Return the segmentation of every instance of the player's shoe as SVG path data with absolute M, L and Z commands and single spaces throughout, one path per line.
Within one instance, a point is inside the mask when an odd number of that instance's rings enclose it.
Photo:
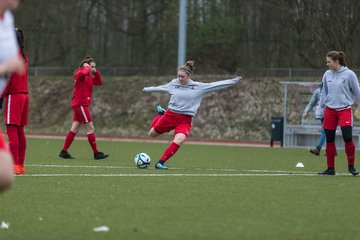
M 318 156 L 320 155 L 320 149 L 319 149 L 316 147 L 312 148 L 308 151 L 311 153 Z
M 318 173 L 320 175 L 335 175 L 335 169 L 331 168 L 327 168 L 327 169 L 323 171 Z
M 19 165 L 20 167 L 20 174 L 26 174 L 26 171 L 24 165 Z
M 94 154 L 94 160 L 98 160 L 107 158 L 108 157 L 110 156 L 107 154 L 102 153 L 104 152 L 98 152 Z
M 155 169 L 167 170 L 168 169 L 167 166 L 166 166 L 162 163 L 158 162 L 155 166 Z
M 348 169 L 349 173 L 350 173 L 355 176 L 358 175 L 359 175 L 359 173 L 355 168 L 354 166 L 349 166 Z
M 164 114 L 166 110 L 159 105 L 156 107 L 156 113 L 162 115 Z
M 59 152 L 59 157 L 66 159 L 73 159 L 75 158 L 71 156 L 67 151 L 61 150 L 60 154 Z
M 14 174 L 19 175 L 23 174 L 22 173 L 21 166 L 19 165 L 14 165 Z

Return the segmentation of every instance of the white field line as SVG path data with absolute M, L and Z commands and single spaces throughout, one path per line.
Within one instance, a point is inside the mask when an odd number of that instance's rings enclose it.
M 255 170 L 225 169 L 208 169 L 196 168 L 192 169 L 188 168 L 172 168 L 166 172 L 160 173 L 137 173 L 139 174 L 123 173 L 108 174 L 102 173 L 97 174 L 83 173 L 53 173 L 35 174 L 17 175 L 17 177 L 256 177 L 265 177 L 298 176 L 315 177 L 319 177 L 316 172 L 294 172 L 278 170 Z M 83 166 L 61 165 L 47 165 L 36 164 L 32 165 L 25 165 L 30 167 L 49 168 L 78 168 L 107 169 L 136 169 L 136 167 L 118 166 Z M 191 170 L 214 171 L 238 171 L 244 173 L 171 173 L 171 170 Z M 349 173 L 337 173 L 337 176 L 349 176 Z M 141 171 L 148 171 L 148 169 L 138 170 Z
M 256 170 L 250 169 L 252 170 L 240 169 L 232 169 L 212 168 L 171 168 L 170 171 L 173 170 L 186 170 L 207 171 L 214 171 L 235 172 L 251 172 L 268 173 L 272 174 L 276 173 L 281 174 L 281 173 L 286 174 L 295 174 L 290 171 L 276 170 Z M 38 164 L 28 164 L 30 165 L 25 165 L 30 167 L 51 168 L 82 168 L 87 169 L 85 168 L 98 169 L 136 169 L 136 167 L 120 166 L 98 166 L 76 165 L 55 165 L 50 164 L 46 165 Z M 295 173 L 302 174 L 314 174 L 317 172 L 297 172 Z
M 315 174 L 287 173 L 257 173 L 259 174 L 252 173 L 248 174 L 244 173 L 234 174 L 165 174 L 167 173 L 161 174 L 70 174 L 64 173 L 66 174 L 35 174 L 17 175 L 17 177 L 268 177 L 291 176 L 300 176 L 315 177 L 319 176 Z

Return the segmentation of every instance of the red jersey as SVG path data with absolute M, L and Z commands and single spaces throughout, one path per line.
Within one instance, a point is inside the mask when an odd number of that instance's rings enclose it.
M 102 85 L 102 79 L 99 71 L 95 71 L 94 75 L 90 74 L 91 72 L 91 67 L 89 66 L 85 66 L 87 67 L 77 69 L 74 75 L 74 92 L 71 104 L 72 107 L 81 106 L 89 106 L 91 103 L 92 97 L 92 93 L 93 85 Z
M 8 83 L 2 94 L 2 98 L 6 97 L 11 94 L 17 94 L 19 93 L 28 94 L 28 57 L 26 57 L 24 65 L 25 65 L 25 70 L 23 74 L 19 74 L 15 73 L 12 74 Z M 20 51 L 20 56 L 22 57 L 21 53 Z

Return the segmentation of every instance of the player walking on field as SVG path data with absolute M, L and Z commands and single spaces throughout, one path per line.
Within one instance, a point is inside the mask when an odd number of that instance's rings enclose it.
M 94 59 L 90 56 L 86 56 L 81 63 L 79 68 L 75 71 L 74 76 L 74 90 L 73 97 L 71 102 L 71 106 L 73 110 L 73 120 L 71 129 L 67 134 L 63 148 L 59 154 L 59 157 L 67 159 L 74 159 L 68 152 L 68 150 L 80 128 L 82 124 L 86 127 L 88 141 L 93 151 L 95 160 L 103 159 L 108 157 L 109 155 L 102 152 L 98 151 L 96 142 L 96 138 L 94 132 L 94 126 L 92 121 L 92 117 L 89 109 L 92 99 L 92 94 L 93 86 L 102 86 L 102 80 L 100 72 L 96 68 L 96 64 Z
M 3 98 L 6 98 L 4 109 L 4 122 L 6 126 L 10 150 L 12 154 L 14 162 L 14 170 L 15 174 L 25 174 L 25 169 L 24 165 L 26 150 L 26 139 L 24 129 L 28 122 L 29 99 L 28 92 L 28 57 L 25 52 L 25 44 L 23 32 L 17 28 L 15 30 L 20 50 L 19 55 L 23 59 L 25 70 L 23 74 L 14 73 L 12 74 L 8 83 L 0 99 L 2 105 Z
M 18 55 L 18 48 L 14 28 L 13 17 L 10 11 L 17 8 L 19 4 L 19 0 L 0 0 L 0 93 L 2 93 L 6 84 L 8 79 L 8 75 L 13 72 L 22 73 L 24 70 L 24 66 L 23 61 Z M 2 191 L 8 187 L 9 187 L 13 180 L 13 166 L 11 154 L 8 149 L 7 145 L 3 136 L 0 131 L 0 191 Z
M 308 104 L 304 110 L 303 114 L 303 118 L 306 119 L 308 115 L 308 114 L 315 106 L 315 117 L 321 121 L 321 124 L 323 124 L 323 109 L 319 105 L 321 95 L 322 83 L 314 92 Z M 325 135 L 325 131 L 323 127 L 321 127 L 321 131 L 320 132 L 321 134 L 319 139 L 317 145 L 309 150 L 312 154 L 316 155 L 320 155 L 320 152 L 325 142 L 326 137 Z
M 360 91 L 358 79 L 355 73 L 346 67 L 345 54 L 342 52 L 332 51 L 326 54 L 327 67 L 330 69 L 324 73 L 323 80 L 323 88 L 321 93 L 320 104 L 321 107 L 325 107 L 323 128 L 324 126 L 326 137 L 326 147 L 327 169 L 319 173 L 322 175 L 335 175 L 335 159 L 336 153 L 335 136 L 337 125 L 340 124 L 341 129 L 344 142 L 345 142 L 345 151 L 347 156 L 348 166 L 348 171 L 353 175 L 357 175 L 360 173 L 354 168 L 355 160 L 355 146 L 352 139 L 352 129 L 353 123 L 352 106 L 354 103 L 354 97 L 355 97 L 357 105 L 360 106 Z
M 165 162 L 175 154 L 188 137 L 192 126 L 192 119 L 196 114 L 201 102 L 203 96 L 208 93 L 227 88 L 234 85 L 239 82 L 241 77 L 237 77 L 232 79 L 208 83 L 196 82 L 191 79 L 191 75 L 194 68 L 194 61 L 188 61 L 185 65 L 181 66 L 177 69 L 177 79 L 174 79 L 167 84 L 154 87 L 145 87 L 142 91 L 149 92 L 163 92 L 171 95 L 168 106 L 166 111 L 158 105 L 157 110 L 157 114 L 151 124 L 149 135 L 153 137 L 156 137 L 163 133 L 174 130 L 174 138 L 171 144 L 165 151 L 155 166 L 156 169 L 167 169 Z

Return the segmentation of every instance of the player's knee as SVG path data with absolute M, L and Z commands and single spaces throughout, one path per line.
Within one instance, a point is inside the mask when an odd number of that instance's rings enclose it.
M 183 144 L 185 142 L 186 138 L 187 138 L 185 134 L 179 133 L 181 134 L 176 134 L 174 140 L 175 143 L 179 145 Z
M 89 134 L 96 132 L 95 131 L 95 127 L 91 124 L 87 124 L 86 127 L 88 135 Z
M 156 137 L 160 134 L 158 133 L 154 130 L 154 129 L 153 127 L 149 132 L 149 136 L 152 137 Z
M 76 132 L 77 134 L 80 129 L 80 125 L 74 125 L 71 127 L 71 131 L 76 134 Z
M 344 142 L 348 142 L 352 141 L 352 127 L 346 126 L 347 127 L 342 127 L 341 130 L 342 130 L 342 134 Z
M 352 140 L 352 136 L 350 135 L 345 135 L 347 136 L 343 136 L 344 143 L 345 142 L 351 142 Z

